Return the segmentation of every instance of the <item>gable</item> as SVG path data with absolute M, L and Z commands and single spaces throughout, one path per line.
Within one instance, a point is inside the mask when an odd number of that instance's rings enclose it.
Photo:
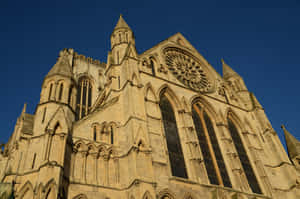
M 143 71 L 172 82 L 200 93 L 211 93 L 216 91 L 216 84 L 217 80 L 221 81 L 223 79 L 221 77 L 215 70 L 203 57 L 180 33 L 178 33 L 160 43 L 152 48 L 146 51 L 140 55 L 142 65 L 141 68 Z

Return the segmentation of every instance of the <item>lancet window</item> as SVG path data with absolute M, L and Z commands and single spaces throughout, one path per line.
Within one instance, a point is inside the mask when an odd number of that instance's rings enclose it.
M 82 118 L 89 113 L 91 105 L 92 91 L 92 86 L 91 81 L 87 78 L 83 77 L 85 78 L 81 78 L 78 84 L 77 102 L 76 109 L 76 118 L 77 120 Z
M 224 161 L 218 142 L 212 121 L 201 105 L 195 103 L 192 108 L 192 116 L 196 131 L 200 146 L 203 156 L 204 162 L 209 180 L 211 184 L 220 185 L 227 187 L 232 187 L 226 168 Z
M 62 100 L 63 90 L 63 83 L 60 84 L 59 92 L 59 96 L 58 100 Z
M 174 111 L 168 99 L 165 95 L 166 94 L 162 94 L 160 99 L 159 106 L 161 110 L 162 118 L 164 129 L 167 145 L 169 158 L 171 167 L 172 175 L 178 177 L 187 178 L 186 166 L 185 163 L 181 145 L 177 127 Z
M 50 85 L 49 92 L 48 100 L 51 100 L 52 92 L 53 86 L 52 82 Z
M 155 63 L 152 58 L 151 60 L 150 58 L 150 65 L 152 72 L 153 76 L 155 76 Z
M 237 152 L 244 171 L 249 184 L 253 192 L 256 193 L 260 194 L 262 193 L 256 177 L 253 170 L 252 166 L 250 162 L 244 146 L 241 139 L 240 135 L 235 125 L 232 120 L 228 118 L 228 128 L 230 133 Z

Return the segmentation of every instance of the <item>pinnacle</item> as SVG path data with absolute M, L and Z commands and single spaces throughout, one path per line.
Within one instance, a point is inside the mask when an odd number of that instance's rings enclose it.
M 283 129 L 285 137 L 286 144 L 288 152 L 290 159 L 292 159 L 297 156 L 300 155 L 300 142 L 289 132 L 287 130 L 283 124 L 281 127 Z
M 121 13 L 118 21 L 114 29 L 115 30 L 121 28 L 123 28 L 130 29 L 130 28 L 124 19 L 122 14 Z
M 229 65 L 225 63 L 224 59 L 221 59 L 223 70 L 223 78 L 226 79 L 227 79 L 233 76 L 239 76 Z

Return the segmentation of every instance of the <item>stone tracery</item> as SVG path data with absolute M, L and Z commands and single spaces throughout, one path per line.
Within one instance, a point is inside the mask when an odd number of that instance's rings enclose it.
M 171 47 L 164 50 L 165 60 L 166 64 L 168 68 L 177 79 L 184 84 L 190 88 L 196 91 L 203 92 L 207 92 L 211 91 L 212 87 L 212 84 L 208 77 L 207 72 L 208 71 L 204 71 L 203 65 L 187 52 L 177 48 L 171 48 Z

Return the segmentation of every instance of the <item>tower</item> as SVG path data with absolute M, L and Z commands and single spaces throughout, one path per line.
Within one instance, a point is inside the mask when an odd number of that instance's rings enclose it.
M 222 60 L 223 77 L 216 71 L 182 34 L 177 33 L 140 54 L 136 50 L 133 32 L 121 15 L 110 37 L 111 46 L 106 63 L 78 54 L 72 49 L 61 50 L 57 61 L 45 77 L 41 89 L 40 100 L 33 115 L 26 112 L 26 103 L 18 119 L 13 133 L 4 150 L 0 152 L 0 198 L 7 197 L 14 192 L 17 199 L 114 199 L 118 198 L 133 199 L 198 199 L 202 198 L 215 199 L 251 198 L 262 199 L 298 199 L 300 194 L 299 177 L 299 161 L 300 157 L 299 142 L 284 128 L 289 157 L 286 153 L 265 113 L 263 108 L 255 96 L 246 86 L 243 78 Z
M 116 64 L 120 64 L 122 61 L 125 55 L 127 49 L 129 45 L 135 46 L 135 40 L 133 32 L 126 22 L 124 20 L 122 15 L 120 15 L 119 19 L 112 33 L 110 38 L 111 42 L 111 51 L 113 59 L 113 63 Z

